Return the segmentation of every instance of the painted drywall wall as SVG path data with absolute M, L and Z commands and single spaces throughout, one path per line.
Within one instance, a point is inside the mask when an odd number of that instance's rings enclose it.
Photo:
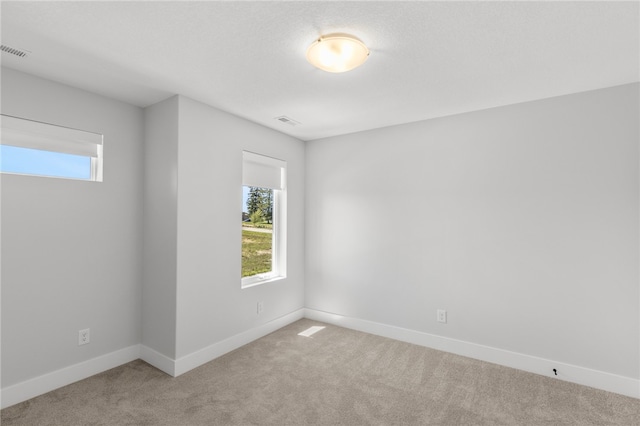
M 102 183 L 13 175 L 1 175 L 1 232 L 2 255 L 1 287 L 2 309 L 2 388 L 68 366 L 139 343 L 141 293 L 143 121 L 142 109 L 3 67 L 1 76 L 2 90 L 2 113 L 104 134 L 104 179 Z M 78 329 L 91 328 L 91 344 L 78 346 Z
M 638 203 L 639 85 L 633 84 L 325 139 L 306 143 L 306 307 L 318 310 L 480 344 L 637 379 L 639 375 Z M 448 310 L 448 324 L 436 323 L 436 309 Z
M 145 129 L 144 188 L 144 230 L 142 298 L 142 344 L 147 347 L 171 359 L 175 359 L 176 335 L 177 220 L 178 138 L 178 95 L 144 109 Z
M 304 146 L 301 141 L 190 99 L 180 96 L 179 103 L 177 279 L 177 342 L 176 357 L 181 358 L 228 338 L 284 316 L 302 308 L 304 301 Z M 240 284 L 241 271 L 242 152 L 247 150 L 287 161 L 288 227 L 287 278 L 281 280 L 243 289 Z M 264 312 L 258 316 L 256 309 L 258 301 L 264 301 Z

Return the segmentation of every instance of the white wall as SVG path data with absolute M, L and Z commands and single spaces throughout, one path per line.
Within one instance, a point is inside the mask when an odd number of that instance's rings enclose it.
M 639 375 L 639 330 L 638 222 L 639 214 L 638 155 L 639 85 L 633 84 L 309 142 L 306 151 L 306 307 L 317 310 L 471 342 L 637 379 Z M 435 322 L 437 308 L 448 310 L 448 325 Z
M 304 144 L 300 141 L 197 102 L 176 95 L 145 110 L 9 69 L 2 71 L 2 113 L 104 134 L 104 182 L 100 183 L 2 174 L 2 407 L 8 406 L 128 361 L 139 356 L 171 374 L 179 374 L 301 317 L 304 299 Z M 240 286 L 242 151 L 246 149 L 287 160 L 289 173 L 288 270 L 287 279 L 242 290 Z M 77 330 L 91 328 L 91 344 L 77 346 Z M 264 313 L 256 315 L 256 302 L 264 301 Z
M 2 388 L 49 372 L 140 343 L 142 212 L 143 116 L 139 108 L 9 69 L 2 68 L 2 113 L 104 134 L 104 179 L 102 183 L 12 175 L 1 175 L 2 311 Z M 91 344 L 78 346 L 78 329 L 91 328 Z
M 104 183 L 5 175 L 0 176 L 2 209 L 2 388 L 141 343 L 169 360 L 196 359 L 184 364 L 193 366 L 210 355 L 247 341 L 305 307 L 495 347 L 638 379 L 639 340 L 638 241 L 638 85 L 629 85 L 321 140 L 305 143 L 179 95 L 143 110 L 116 101 L 8 69 L 2 69 L 2 113 L 105 133 Z M 249 150 L 288 161 L 288 279 L 241 290 L 240 286 L 241 150 Z M 77 347 L 77 330 L 91 327 L 92 344 Z M 448 309 L 449 324 L 435 323 L 435 309 Z M 265 313 L 256 315 L 256 301 L 264 301 Z
M 303 308 L 304 296 L 304 144 L 296 139 L 181 96 L 179 104 L 178 199 L 177 336 L 177 358 L 183 357 L 221 341 Z M 240 222 L 242 210 L 242 150 L 248 150 L 287 161 L 288 185 L 288 266 L 286 279 L 241 290 L 241 229 Z M 264 301 L 264 312 L 259 317 L 256 312 L 257 301 Z
M 177 266 L 177 190 L 178 166 L 178 95 L 146 108 L 144 112 L 145 123 L 144 194 L 144 236 L 143 259 L 142 304 L 142 344 L 147 347 L 171 359 L 175 359 L 176 339 L 176 288 Z
M 143 352 L 149 348 L 163 356 L 148 357 L 143 353 L 143 358 L 172 374 L 178 374 L 253 338 L 279 324 L 278 319 L 298 311 L 301 318 L 304 298 L 304 144 L 298 140 L 182 96 L 177 96 L 146 109 L 146 158 L 143 307 Z M 241 290 L 242 150 L 248 150 L 287 161 L 288 183 L 288 266 L 286 279 Z M 257 316 L 257 301 L 264 301 L 264 312 Z M 233 345 L 224 340 L 234 338 Z

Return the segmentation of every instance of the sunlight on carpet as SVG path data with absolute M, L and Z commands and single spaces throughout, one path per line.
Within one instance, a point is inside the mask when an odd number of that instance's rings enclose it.
M 326 327 L 323 326 L 313 326 L 302 332 L 298 333 L 299 336 L 310 337 L 314 334 L 320 331 Z

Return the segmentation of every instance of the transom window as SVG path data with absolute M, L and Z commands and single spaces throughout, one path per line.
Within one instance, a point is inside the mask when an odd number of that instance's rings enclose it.
M 6 115 L 2 114 L 0 118 L 1 129 L 0 148 L 0 172 L 5 173 L 95 181 L 102 182 L 102 159 L 103 135 Z

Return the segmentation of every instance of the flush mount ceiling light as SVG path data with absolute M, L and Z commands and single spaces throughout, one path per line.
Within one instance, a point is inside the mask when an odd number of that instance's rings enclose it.
M 328 72 L 337 73 L 345 72 L 353 69 L 359 66 L 365 62 L 369 55 L 369 51 L 363 42 L 351 35 L 339 33 L 320 36 L 307 50 L 306 56 L 308 61 L 313 65 L 320 69 Z

